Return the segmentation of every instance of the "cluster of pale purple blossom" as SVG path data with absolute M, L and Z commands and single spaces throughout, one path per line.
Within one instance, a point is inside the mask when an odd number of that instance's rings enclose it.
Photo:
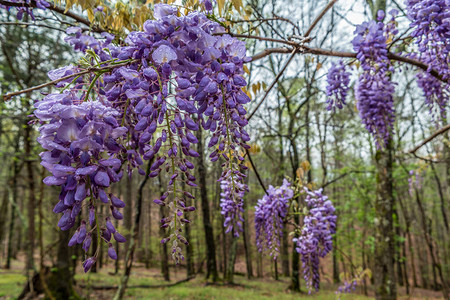
M 301 255 L 304 277 L 307 286 L 310 291 L 314 288 L 318 291 L 320 282 L 319 265 L 319 259 L 325 257 L 333 248 L 332 236 L 336 230 L 336 221 L 335 208 L 327 196 L 322 194 L 322 189 L 311 191 L 305 188 L 306 196 L 305 201 L 308 212 L 304 218 L 304 224 L 299 238 L 294 238 L 294 242 L 297 243 L 296 249 Z
M 291 184 L 284 178 L 283 183 L 280 187 L 276 188 L 270 185 L 262 199 L 259 199 L 255 208 L 255 220 L 256 242 L 259 253 L 268 250 L 270 256 L 276 259 L 279 253 L 280 245 L 280 240 L 283 234 L 283 229 L 289 208 L 289 204 L 294 195 L 293 191 L 290 187 Z
M 301 256 L 303 267 L 304 278 L 310 293 L 314 287 L 318 291 L 320 282 L 319 269 L 320 259 L 326 256 L 333 249 L 332 236 L 336 230 L 336 218 L 335 209 L 328 197 L 322 194 L 322 189 L 313 191 L 303 188 L 306 196 L 304 201 L 305 205 L 304 209 L 300 211 L 305 214 L 299 238 L 294 238 L 293 241 L 296 245 L 296 250 Z M 266 249 L 275 260 L 279 254 L 280 242 L 290 206 L 290 201 L 294 196 L 294 192 L 291 188 L 289 182 L 285 179 L 280 187 L 276 188 L 270 186 L 263 198 L 259 200 L 255 208 L 255 219 L 256 239 L 258 251 L 262 252 Z
M 144 23 L 144 31 L 131 32 L 125 40 L 125 45 L 117 46 L 112 43 L 114 36 L 103 32 L 102 40 L 83 34 L 81 28 L 69 28 L 67 40 L 75 49 L 87 53 L 86 58 L 98 71 L 82 76 L 75 75 L 82 68 L 69 66 L 48 72 L 52 81 L 68 75 L 75 76 L 57 84 L 64 90 L 48 95 L 36 103 L 35 115 L 41 124 L 39 142 L 48 151 L 41 153 L 42 163 L 53 175 L 45 179 L 45 184 L 61 186 L 60 200 L 53 211 L 63 214 L 58 224 L 62 230 L 70 229 L 84 206 L 89 210 L 89 222 L 82 221 L 69 244 L 83 244 L 83 249 L 88 253 L 94 229 L 98 231 L 100 238 L 110 245 L 108 255 L 115 260 L 117 256 L 110 243 L 112 235 L 119 243 L 126 240 L 115 229 L 108 216 L 100 216 L 98 205 L 104 203 L 109 205 L 112 218 L 123 219 L 119 210 L 126 204 L 108 190 L 111 184 L 120 181 L 123 176 L 131 176 L 135 169 L 142 175 L 157 177 L 164 169 L 169 175 L 167 190 L 154 203 L 169 207 L 169 214 L 161 220 L 162 227 L 171 227 L 171 235 L 163 239 L 162 243 L 172 241 L 172 255 L 177 262 L 183 257 L 179 243 L 189 243 L 183 236 L 183 225 L 189 222 L 184 213 L 196 209 L 186 205 L 185 200 L 194 196 L 180 187 L 184 185 L 195 187 L 194 165 L 189 159 L 200 156 L 193 147 L 198 141 L 194 133 L 201 127 L 212 134 L 207 147 L 214 149 L 210 156 L 211 161 L 223 160 L 223 172 L 219 180 L 229 184 L 223 208 L 231 212 L 225 215 L 227 227 L 239 226 L 240 221 L 235 221 L 241 210 L 243 193 L 247 188 L 243 181 L 245 168 L 239 147 L 245 147 L 250 138 L 244 127 L 247 123 L 245 105 L 251 99 L 241 90 L 247 84 L 243 76 L 243 63 L 248 60 L 244 43 L 226 34 L 220 25 L 199 12 L 192 12 L 185 16 L 179 16 L 176 7 L 161 4 L 155 6 L 154 19 Z M 97 252 L 83 263 L 86 272 L 95 263 Z M 151 164 L 148 175 L 142 168 L 146 160 Z

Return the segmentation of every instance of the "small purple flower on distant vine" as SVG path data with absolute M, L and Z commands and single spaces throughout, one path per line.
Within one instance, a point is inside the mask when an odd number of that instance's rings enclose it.
M 346 106 L 346 99 L 349 88 L 350 78 L 350 72 L 346 72 L 346 66 L 341 59 L 338 64 L 333 63 L 327 74 L 327 86 L 326 90 L 327 98 L 326 102 L 328 103 L 327 110 L 333 110 L 334 111 L 336 107 L 342 109 L 345 104 Z
M 33 20 L 35 20 L 35 17 L 33 13 L 33 7 L 44 10 L 50 6 L 50 5 L 51 4 L 44 0 L 34 0 L 36 1 L 28 0 L 7 0 L 12 4 L 23 4 L 23 6 L 12 6 L 4 5 L 0 4 L 0 8 L 3 8 L 9 10 L 14 7 L 17 11 L 17 18 L 18 20 L 22 20 L 23 16 L 24 13 L 29 15 L 32 19 Z
M 271 184 L 267 190 L 267 194 L 260 199 L 255 207 L 255 220 L 256 242 L 258 251 L 268 250 L 270 255 L 275 259 L 276 259 L 279 253 L 280 245 L 280 240 L 283 234 L 283 229 L 285 220 L 289 207 L 289 200 L 293 198 L 294 192 L 290 187 L 290 183 L 284 178 L 282 186 L 274 188 Z

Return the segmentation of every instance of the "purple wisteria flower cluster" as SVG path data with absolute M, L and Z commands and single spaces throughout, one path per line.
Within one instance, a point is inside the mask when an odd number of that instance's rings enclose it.
M 92 240 L 92 233 L 96 228 L 100 238 L 109 243 L 112 236 L 119 242 L 125 242 L 124 237 L 106 220 L 106 226 L 100 229 L 100 224 L 95 208 L 99 201 L 109 205 L 111 215 L 118 220 L 124 218 L 119 209 L 124 207 L 125 203 L 106 190 L 113 183 L 121 180 L 123 173 L 121 169 L 122 161 L 118 158 L 124 149 L 120 142 L 126 135 L 127 129 L 119 125 L 116 119 L 120 114 L 116 109 L 106 106 L 99 101 L 85 102 L 73 91 L 65 91 L 62 93 L 50 94 L 36 104 L 34 113 L 43 125 L 39 128 L 40 134 L 38 141 L 46 151 L 41 153 L 42 164 L 52 175 L 45 178 L 44 184 L 61 186 L 59 201 L 54 208 L 54 213 L 63 213 L 57 225 L 63 230 L 68 230 L 75 225 L 76 218 L 80 213 L 83 206 L 88 210 L 90 230 L 87 230 L 87 225 L 84 219 L 70 240 L 69 245 L 83 244 L 83 249 L 88 253 Z
M 435 70 L 441 75 L 444 80 L 450 80 L 450 17 L 448 0 L 407 0 L 406 4 L 408 16 L 411 21 L 410 25 L 413 29 L 411 36 L 415 38 L 415 42 L 418 47 L 418 54 L 412 56 L 426 63 L 429 67 L 427 71 L 419 71 L 417 77 L 419 86 L 423 90 L 427 105 L 434 118 L 446 119 L 446 108 L 449 102 L 450 92 L 450 84 L 442 82 L 430 74 L 431 69 Z
M 333 63 L 327 74 L 327 83 L 326 92 L 327 98 L 326 102 L 328 105 L 326 110 L 332 110 L 334 111 L 336 107 L 342 109 L 345 104 L 346 106 L 346 98 L 348 93 L 351 73 L 346 70 L 346 66 L 341 59 L 338 64 Z
M 357 58 L 361 64 L 363 72 L 359 78 L 356 93 L 357 105 L 362 121 L 366 128 L 373 135 L 377 147 L 382 147 L 391 139 L 393 132 L 393 124 L 395 120 L 394 102 L 393 101 L 394 86 L 390 77 L 394 70 L 387 56 L 388 38 L 396 34 L 397 30 L 394 25 L 394 17 L 397 11 L 391 11 L 392 17 L 388 24 L 374 21 L 365 22 L 357 26 L 352 44 L 354 49 L 357 53 Z M 380 11 L 379 16 L 383 19 L 384 13 Z
M 198 141 L 194 132 L 202 128 L 212 134 L 207 147 L 214 148 L 210 156 L 211 161 L 223 160 L 223 172 L 219 180 L 230 184 L 227 196 L 238 208 L 247 187 L 242 182 L 245 175 L 241 147 L 250 148 L 246 143 L 250 138 L 244 128 L 247 124 L 245 105 L 251 100 L 241 89 L 247 84 L 243 76 L 243 63 L 249 60 L 244 43 L 224 33 L 224 29 L 217 23 L 208 19 L 204 13 L 194 11 L 185 16 L 179 16 L 176 8 L 169 5 L 157 4 L 154 11 L 155 20 L 145 21 L 144 31 L 131 32 L 125 40 L 125 45 L 117 46 L 112 43 L 114 36 L 104 33 L 101 40 L 84 34 L 80 28 L 69 28 L 67 40 L 76 50 L 85 52 L 84 65 L 65 67 L 48 73 L 53 80 L 72 74 L 74 79 L 60 82 L 61 93 L 51 94 L 36 104 L 37 110 L 36 115 L 42 123 L 40 142 L 48 152 L 43 159 L 53 176 L 46 183 L 62 186 L 61 202 L 55 211 L 63 213 L 62 229 L 70 228 L 86 197 L 92 199 L 87 207 L 96 221 L 89 220 L 90 228 L 86 235 L 90 238 L 92 230 L 99 229 L 97 202 L 111 203 L 111 215 L 117 219 L 123 218 L 118 209 L 124 207 L 125 203 L 106 191 L 111 183 L 119 181 L 124 173 L 130 177 L 135 169 L 141 175 L 156 177 L 164 170 L 169 176 L 166 192 L 153 202 L 169 207 L 169 214 L 161 220 L 162 226 L 172 228 L 170 235 L 163 239 L 162 243 L 172 241 L 172 256 L 178 262 L 183 259 L 179 243 L 189 244 L 183 236 L 183 226 L 190 221 L 185 216 L 185 212 L 196 210 L 191 206 L 186 206 L 185 199 L 194 197 L 190 192 L 180 187 L 187 186 L 196 187 L 192 159 L 199 156 L 193 147 Z M 120 235 L 105 217 L 106 223 L 101 229 L 101 237 L 108 243 L 112 235 Z M 88 75 L 77 75 L 77 72 L 91 66 L 96 70 Z M 96 260 L 95 256 L 85 262 L 85 270 L 89 269 Z M 237 224 L 233 218 L 240 218 L 237 214 L 226 216 L 229 224 Z M 150 171 L 147 175 L 142 167 L 147 160 L 150 164 Z M 74 202 L 64 202 L 68 193 L 74 194 Z M 81 241 L 80 233 L 85 232 L 84 226 L 77 233 L 76 242 Z M 118 257 L 110 246 L 108 252 L 111 258 Z M 58 165 L 63 165 L 68 168 L 62 174 Z M 70 113 L 63 109 L 63 105 L 70 105 Z
M 284 223 L 289 209 L 289 201 L 294 197 L 294 191 L 290 188 L 291 184 L 284 178 L 283 183 L 280 187 L 276 188 L 270 185 L 262 199 L 259 199 L 255 208 L 255 220 L 256 242 L 259 253 L 267 250 L 272 257 L 276 259 L 279 253 L 280 245 L 280 241 L 283 234 Z
M 232 182 L 229 178 L 220 182 L 221 189 L 222 191 L 220 195 L 221 196 L 220 201 L 221 213 L 224 217 L 224 223 L 223 225 L 226 229 L 225 233 L 233 232 L 234 236 L 238 237 L 239 233 L 243 231 L 243 227 L 242 227 L 244 220 L 242 214 L 244 210 L 243 206 L 244 202 L 243 198 L 245 193 L 248 189 L 247 185 L 241 182 Z
M 33 12 L 33 8 L 35 7 L 39 9 L 45 10 L 46 8 L 50 6 L 50 5 L 47 1 L 43 0 L 7 0 L 12 5 L 6 5 L 0 4 L 0 7 L 9 11 L 12 9 L 16 9 L 17 10 L 17 14 L 16 16 L 18 20 L 22 20 L 24 14 L 30 15 L 29 16 L 33 19 L 31 20 L 35 20 L 35 18 Z
M 356 279 L 351 279 L 353 280 L 346 281 L 340 286 L 339 286 L 337 291 L 335 293 L 339 295 L 345 293 L 350 293 L 354 291 L 355 291 L 356 288 L 358 283 Z
M 336 230 L 336 221 L 335 208 L 327 196 L 322 194 L 322 189 L 310 191 L 305 187 L 306 196 L 305 201 L 308 212 L 304 219 L 304 224 L 299 238 L 294 238 L 293 241 L 297 244 L 296 251 L 301 254 L 304 278 L 310 293 L 313 287 L 317 291 L 319 288 L 320 279 L 319 268 L 319 259 L 324 257 L 331 251 L 333 246 L 332 237 Z

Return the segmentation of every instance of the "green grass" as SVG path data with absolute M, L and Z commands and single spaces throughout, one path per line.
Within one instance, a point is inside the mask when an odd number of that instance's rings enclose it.
M 311 295 L 286 292 L 287 282 L 264 281 L 258 280 L 246 281 L 242 279 L 236 281 L 244 285 L 242 286 L 207 286 L 199 280 L 192 282 L 183 283 L 178 286 L 168 288 L 148 289 L 129 289 L 126 294 L 128 299 L 196 299 L 200 300 L 207 299 L 232 299 L 255 300 L 278 299 L 276 300 L 310 299 L 333 300 L 337 298 L 334 292 L 330 291 L 324 291 Z M 340 299 L 369 299 L 369 298 L 357 295 L 344 295 Z
M 23 275 L 16 271 L 12 271 L 4 270 L 6 271 L 1 270 L 0 273 L 0 299 L 15 299 L 22 292 L 23 286 L 26 281 L 26 276 Z
M 325 285 L 323 290 L 318 293 L 310 295 L 306 293 L 292 293 L 286 290 L 289 282 L 288 277 L 278 281 L 269 278 L 249 280 L 241 276 L 235 276 L 236 285 L 207 285 L 203 278 L 202 273 L 194 279 L 188 282 L 182 283 L 176 286 L 164 288 L 135 288 L 127 289 L 125 296 L 126 299 L 196 299 L 200 300 L 205 299 L 228 299 L 261 300 L 272 299 L 281 300 L 308 299 L 331 300 L 338 299 L 334 292 L 335 287 Z M 15 299 L 20 293 L 25 282 L 26 278 L 17 270 L 12 271 L 0 270 L 0 298 L 5 299 Z M 76 274 L 76 281 L 85 285 L 98 286 L 118 286 L 120 279 L 120 275 L 112 275 L 104 270 L 100 273 L 80 274 Z M 156 270 L 150 272 L 139 268 L 130 278 L 129 285 L 160 285 L 167 284 L 161 278 Z M 87 288 L 76 288 L 80 296 L 92 299 L 111 299 L 115 290 L 100 291 Z M 350 295 L 342 295 L 340 299 L 347 300 L 353 299 L 357 300 L 372 299 L 356 294 Z M 173 281 L 182 279 L 184 274 L 179 272 Z

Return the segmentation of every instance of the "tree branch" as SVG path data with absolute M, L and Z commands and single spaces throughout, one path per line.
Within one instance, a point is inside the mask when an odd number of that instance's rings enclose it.
M 267 193 L 267 191 L 265 186 L 255 166 L 248 150 L 249 149 L 245 149 L 246 151 L 246 153 L 249 159 L 249 161 L 253 169 L 258 180 L 258 181 L 263 189 L 266 195 Z
M 17 22 L 0 22 L 0 25 L 15 26 L 26 26 L 24 27 L 32 26 L 48 28 L 54 30 L 65 32 L 63 29 L 54 27 L 44 24 L 35 23 Z
M 13 97 L 22 94 L 41 89 L 48 86 L 52 85 L 65 80 L 70 79 L 74 77 L 79 76 L 93 72 L 111 70 L 115 68 L 127 65 L 136 61 L 137 60 L 133 60 L 129 61 L 126 61 L 126 62 L 114 65 L 109 65 L 104 67 L 98 68 L 94 68 L 96 67 L 89 68 L 83 71 L 68 75 L 52 81 L 36 86 L 18 91 L 10 93 L 3 95 L 3 101 L 7 101 Z
M 300 48 L 297 48 L 296 53 L 305 54 L 312 54 L 317 55 L 337 57 L 350 58 L 356 58 L 356 53 L 350 52 L 343 52 L 311 47 L 306 46 L 295 43 Z M 402 56 L 389 52 L 388 51 L 387 57 L 392 60 L 406 63 L 417 67 L 425 71 L 429 70 L 428 69 L 428 65 L 418 60 Z M 260 59 L 273 53 L 287 54 L 292 52 L 292 48 L 283 47 L 278 48 L 270 48 L 266 49 L 261 52 L 256 54 L 252 57 L 252 61 Z M 445 83 L 450 82 L 450 79 L 444 79 L 435 69 L 431 69 L 429 73 L 436 78 L 441 81 Z M 293 42 L 289 41 L 277 40 L 276 42 L 287 44 Z M 255 38 L 254 36 L 251 38 Z
M 312 31 L 319 22 L 324 16 L 329 9 L 338 1 L 336 0 L 331 0 L 327 5 L 314 20 L 304 35 L 304 37 L 308 37 Z
M 449 124 L 444 127 L 438 130 L 432 134 L 418 145 L 414 148 L 408 151 L 408 153 L 415 154 L 416 151 L 426 144 L 430 142 L 438 136 L 444 133 L 449 130 L 450 130 L 450 124 Z
M 271 90 L 278 81 L 281 76 L 284 72 L 294 57 L 297 51 L 297 48 L 294 48 L 294 49 L 291 54 L 291 55 L 283 67 L 272 82 L 268 89 L 266 91 L 264 95 L 260 101 L 252 112 L 248 117 L 247 120 L 250 120 L 262 104 L 263 102 L 266 98 Z
M 56 4 L 52 4 L 46 9 L 53 11 L 71 18 L 75 20 L 80 23 L 84 24 L 90 27 L 93 31 L 98 32 L 103 32 L 104 30 L 100 28 L 100 27 L 96 25 L 92 25 L 90 21 L 82 16 L 76 14 L 68 10 L 68 11 L 63 7 L 57 6 Z M 11 7 L 24 7 L 37 8 L 37 5 L 35 1 L 28 3 L 19 3 L 2 0 L 0 0 L 0 5 L 3 5 Z

